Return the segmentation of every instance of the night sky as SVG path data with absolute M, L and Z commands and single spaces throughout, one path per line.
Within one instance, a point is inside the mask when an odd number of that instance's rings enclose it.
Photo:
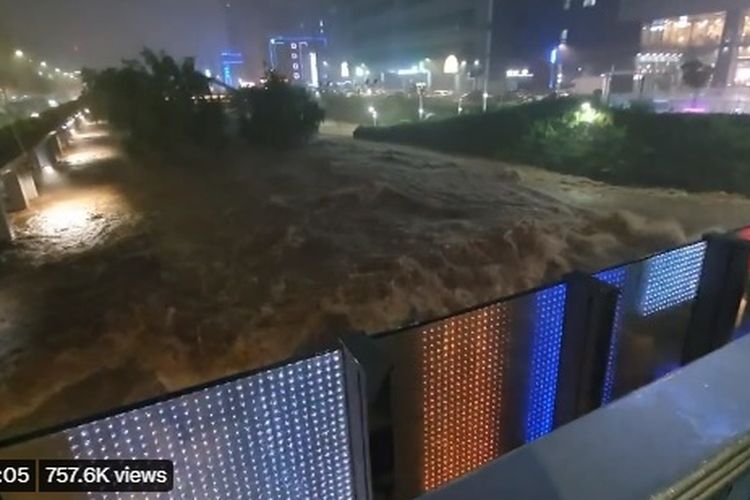
M 0 31 L 35 59 L 45 59 L 52 65 L 73 69 L 84 66 L 97 67 L 116 64 L 123 58 L 132 58 L 145 46 L 155 49 L 164 49 L 174 56 L 196 56 L 200 67 L 218 68 L 218 55 L 227 45 L 226 0 L 0 0 Z M 233 21 L 240 30 L 248 29 L 241 35 L 254 47 L 262 47 L 270 32 L 286 30 L 291 25 L 296 9 L 286 8 L 286 4 L 293 5 L 297 0 L 230 0 L 236 9 Z

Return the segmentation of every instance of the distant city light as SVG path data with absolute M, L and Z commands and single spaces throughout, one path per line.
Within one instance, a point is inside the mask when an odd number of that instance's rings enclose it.
M 415 65 L 410 68 L 405 68 L 399 69 L 395 71 L 397 75 L 402 76 L 410 76 L 415 75 L 423 73 L 422 72 L 419 67 Z
M 53 99 L 49 99 L 48 102 L 49 107 L 55 108 L 59 106 L 59 102 Z
M 312 86 L 317 88 L 319 85 L 319 80 L 318 61 L 316 52 L 310 52 L 309 55 L 310 66 L 311 78 L 311 82 L 310 82 Z
M 341 63 L 341 78 L 346 79 L 350 78 L 350 72 L 348 62 L 345 61 Z
M 59 68 L 55 68 L 55 72 L 57 73 L 61 73 L 61 69 Z
M 41 67 L 45 67 L 45 68 L 47 67 L 47 63 L 45 61 L 41 61 L 40 64 Z
M 15 57 L 19 58 L 23 58 L 24 57 L 24 53 L 22 50 L 18 49 L 14 52 Z
M 460 68 L 458 58 L 454 55 L 449 55 L 445 61 L 443 70 L 445 74 L 458 74 Z
M 592 124 L 603 119 L 604 115 L 600 113 L 594 108 L 590 102 L 583 102 L 580 107 L 580 110 L 576 114 L 576 119 L 579 123 Z
M 511 78 L 533 78 L 534 74 L 530 72 L 528 68 L 523 68 L 521 69 L 508 69 L 506 72 L 506 77 Z
M 37 112 L 33 112 L 29 115 L 31 119 L 32 118 L 39 118 L 40 116 L 41 115 Z
M 365 69 L 362 65 L 355 67 L 355 76 L 361 78 L 365 76 Z

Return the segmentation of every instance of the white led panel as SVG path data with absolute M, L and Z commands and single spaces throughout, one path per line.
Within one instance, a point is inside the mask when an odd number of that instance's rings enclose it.
M 344 388 L 343 362 L 341 352 L 332 352 L 206 389 L 65 431 L 75 459 L 166 459 L 174 461 L 174 490 L 169 493 L 130 494 L 92 493 L 90 498 L 157 498 L 226 500 L 247 499 L 345 499 L 354 497 L 352 470 Z
M 643 288 L 643 293 L 639 306 L 639 313 L 643 316 L 648 316 L 679 305 L 694 299 L 697 293 L 707 245 L 705 241 L 694 244 L 650 258 L 645 265 L 645 282 Z

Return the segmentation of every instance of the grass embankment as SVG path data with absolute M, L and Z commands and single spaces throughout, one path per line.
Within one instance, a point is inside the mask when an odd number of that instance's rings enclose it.
M 402 125 L 385 128 L 360 127 L 354 134 L 357 138 L 419 146 L 446 152 L 487 157 L 533 165 L 567 174 L 579 175 L 615 184 L 676 188 L 691 191 L 723 191 L 750 195 L 750 117 L 740 115 L 657 114 L 641 110 L 613 110 L 590 107 L 577 100 L 554 100 L 511 107 L 483 115 L 472 115 L 439 121 Z
M 37 118 L 22 119 L 15 121 L 14 126 L 19 138 L 15 138 L 13 129 L 10 125 L 0 128 L 0 167 L 11 161 L 22 153 L 21 149 L 18 143 L 19 139 L 25 149 L 30 149 L 43 139 L 45 135 L 57 127 L 74 112 L 79 105 L 78 101 L 73 101 L 45 111 Z

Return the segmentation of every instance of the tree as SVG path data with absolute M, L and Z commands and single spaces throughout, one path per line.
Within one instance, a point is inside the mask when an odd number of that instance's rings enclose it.
M 277 73 L 271 71 L 266 74 L 266 81 L 264 86 L 238 90 L 234 99 L 234 105 L 239 116 L 241 133 L 251 144 L 280 148 L 286 148 L 306 143 L 316 134 L 325 115 L 323 110 L 304 88 L 293 86 Z
M 206 98 L 210 93 L 209 80 L 195 69 L 194 60 L 190 58 L 178 61 L 163 52 L 157 53 L 147 49 L 141 53 L 141 58 L 123 61 L 122 67 L 106 69 L 102 71 L 84 70 L 82 76 L 86 90 L 86 97 L 97 115 L 110 121 L 113 126 L 128 133 L 132 144 L 137 146 L 160 150 L 173 150 L 187 147 L 193 144 L 213 148 L 221 146 L 224 141 L 224 114 L 221 104 Z
M 692 89 L 693 89 L 693 105 L 696 103 L 700 90 L 707 86 L 713 74 L 713 67 L 705 64 L 699 60 L 696 59 L 685 62 L 682 66 L 682 80 L 684 85 Z

